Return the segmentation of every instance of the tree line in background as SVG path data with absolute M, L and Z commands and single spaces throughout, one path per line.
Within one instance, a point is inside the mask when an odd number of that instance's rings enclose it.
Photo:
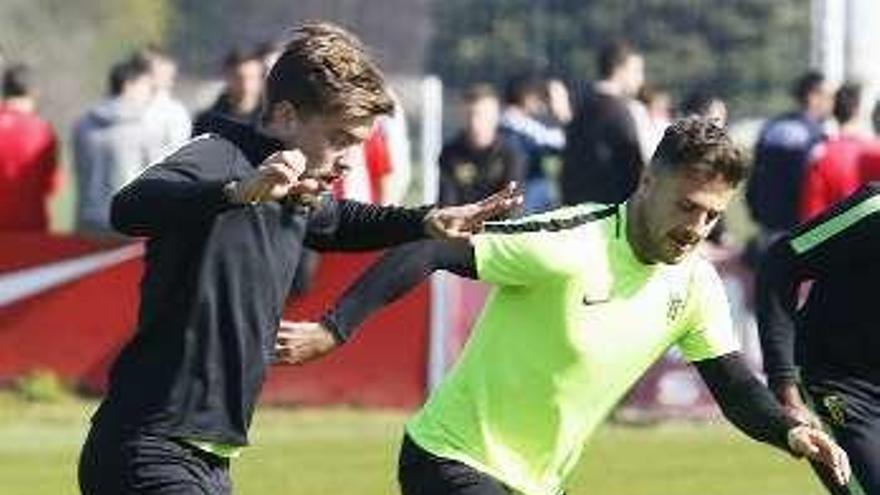
M 282 36 L 285 29 L 301 19 L 321 17 L 341 22 L 359 32 L 376 51 L 390 72 L 414 74 L 434 71 L 452 90 L 477 81 L 501 82 L 514 73 L 532 69 L 576 80 L 595 78 L 595 50 L 611 38 L 628 38 L 645 52 L 649 80 L 679 95 L 693 86 L 708 87 L 727 98 L 735 115 L 762 115 L 786 107 L 788 82 L 808 65 L 810 10 L 806 0 L 736 0 L 724 2 L 701 0 L 393 0 L 362 2 L 346 0 L 251 0 L 245 4 L 237 0 L 5 0 L 0 3 L 0 57 L 30 61 L 45 75 L 44 108 L 61 123 L 68 122 L 84 100 L 100 96 L 110 64 L 143 43 L 156 42 L 169 47 L 181 59 L 184 71 L 212 77 L 225 52 L 238 44 L 250 44 Z
M 459 88 L 476 81 L 487 81 L 500 84 L 514 72 L 537 71 L 573 80 L 595 79 L 597 74 L 594 59 L 598 48 L 609 39 L 623 38 L 633 42 L 645 55 L 648 81 L 670 90 L 676 97 L 694 87 L 707 88 L 718 93 L 728 101 L 734 116 L 763 116 L 790 106 L 787 90 L 792 80 L 809 66 L 810 8 L 806 0 L 738 0 L 721 2 L 705 0 L 445 0 L 433 2 L 434 36 L 428 56 L 428 65 L 437 72 L 448 86 Z

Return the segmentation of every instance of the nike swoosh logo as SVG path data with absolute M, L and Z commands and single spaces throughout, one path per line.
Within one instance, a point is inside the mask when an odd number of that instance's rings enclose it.
M 584 295 L 582 302 L 585 306 L 589 306 L 601 304 L 609 302 L 611 299 L 610 297 L 598 298 L 591 299 Z
M 139 243 L 121 247 L 110 251 L 106 251 L 51 263 L 40 266 L 9 272 L 0 276 L 0 308 L 40 293 L 141 256 L 144 251 L 143 245 Z

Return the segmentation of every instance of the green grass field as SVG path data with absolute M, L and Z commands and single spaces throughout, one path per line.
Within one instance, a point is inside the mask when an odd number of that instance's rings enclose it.
M 569 488 L 569 495 L 807 495 L 824 493 L 810 475 L 807 465 L 746 439 L 726 426 L 676 424 L 657 427 L 633 427 L 611 426 L 604 428 L 589 446 Z M 396 451 L 406 413 L 350 410 L 294 410 L 266 408 L 256 416 L 252 437 L 253 444 L 233 465 L 236 493 L 268 495 L 397 494 L 395 480 Z M 75 487 L 76 456 L 94 403 L 69 399 L 53 404 L 29 403 L 7 392 L 0 395 L 0 493 L 7 495 L 52 495 L 77 493 Z

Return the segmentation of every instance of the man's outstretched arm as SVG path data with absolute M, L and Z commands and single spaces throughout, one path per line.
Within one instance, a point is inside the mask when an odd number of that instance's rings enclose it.
M 515 182 L 511 182 L 499 191 L 477 202 L 456 206 L 409 208 L 368 204 L 351 201 L 337 201 L 329 197 L 310 217 L 305 243 L 308 247 L 321 251 L 355 251 L 372 250 L 392 247 L 409 242 L 431 238 L 442 239 L 468 239 L 471 235 L 480 231 L 485 220 L 504 216 L 522 203 L 522 195 Z
M 842 485 L 848 482 L 850 475 L 848 458 L 843 450 L 821 430 L 794 420 L 786 413 L 770 391 L 748 369 L 740 353 L 734 352 L 719 357 L 695 362 L 695 366 L 728 420 L 747 435 L 756 440 L 768 443 L 799 457 L 804 456 L 828 466 L 832 471 L 837 482 Z
M 426 240 L 408 244 L 387 252 L 349 287 L 330 310 L 326 312 L 319 323 L 284 323 L 279 331 L 276 348 L 277 360 L 287 363 L 300 363 L 319 357 L 350 338 L 361 323 L 375 311 L 398 299 L 411 290 L 436 270 L 446 270 L 461 276 L 476 279 L 477 275 L 474 248 L 469 242 L 460 240 Z

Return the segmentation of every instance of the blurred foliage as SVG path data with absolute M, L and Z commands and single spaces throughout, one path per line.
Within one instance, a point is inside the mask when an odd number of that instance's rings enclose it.
M 97 98 L 103 93 L 107 74 L 111 65 L 138 47 L 149 42 L 164 43 L 172 13 L 170 0 L 3 0 L 0 4 L 0 52 L 6 62 L 26 61 L 34 66 L 40 78 L 39 84 L 42 91 L 42 106 L 53 120 L 69 123 L 74 115 L 84 107 L 84 100 Z
M 47 370 L 34 370 L 16 379 L 13 389 L 19 396 L 28 401 L 33 402 L 43 402 L 52 403 L 62 401 L 71 397 L 72 393 L 59 378 L 57 374 Z
M 424 54 L 430 30 L 429 5 L 436 0 L 393 0 L 369 1 L 343 0 L 250 0 L 246 3 L 239 0 L 172 0 L 176 7 L 176 23 L 172 26 L 171 45 L 175 52 L 180 55 L 183 65 L 199 74 L 217 74 L 220 61 L 232 47 L 248 47 L 263 42 L 285 40 L 293 26 L 307 19 L 321 19 L 330 20 L 354 30 L 371 48 L 390 73 L 421 73 L 424 65 Z
M 596 75 L 595 59 L 598 48 L 609 40 L 619 38 L 630 40 L 645 54 L 647 79 L 681 97 L 693 87 L 710 88 L 727 99 L 736 117 L 782 110 L 789 105 L 787 90 L 792 80 L 808 66 L 810 23 L 809 3 L 804 0 L 740 0 L 721 2 L 701 0 L 446 0 L 434 2 L 436 28 L 429 54 L 429 67 L 454 89 L 476 81 L 487 81 L 500 84 L 513 73 L 524 71 L 546 72 L 574 80 L 594 79 Z
M 65 141 L 75 119 L 91 104 L 105 93 L 107 75 L 112 64 L 127 56 L 135 49 L 149 42 L 164 44 L 169 31 L 170 21 L 174 14 L 171 0 L 1 0 L 0 5 L 0 66 L 4 63 L 26 62 L 34 68 L 40 93 L 39 111 L 54 124 L 61 138 Z M 54 197 L 51 205 L 53 230 L 68 230 L 72 221 L 72 205 L 74 200 L 71 185 L 73 177 L 69 172 L 65 187 Z M 62 163 L 69 163 L 66 154 L 62 158 Z

